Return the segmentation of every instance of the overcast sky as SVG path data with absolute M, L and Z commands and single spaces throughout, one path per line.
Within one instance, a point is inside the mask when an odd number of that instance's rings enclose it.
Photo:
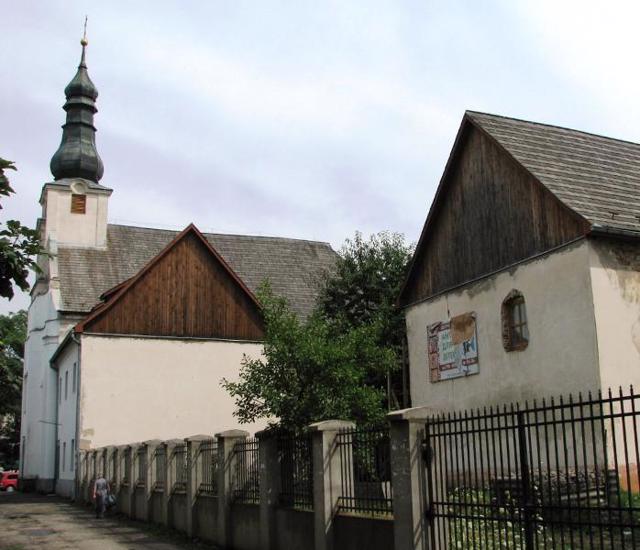
M 337 248 L 358 229 L 366 234 L 386 229 L 404 233 L 409 241 L 417 240 L 465 108 L 555 124 L 640 142 L 639 2 L 570 0 L 502 1 L 302 0 L 97 2 L 24 0 L 4 3 L 0 23 L 0 60 L 3 71 L 0 89 L 0 156 L 15 161 L 20 171 L 11 177 L 17 194 L 4 204 L 0 219 L 15 218 L 35 225 L 41 186 L 50 179 L 49 162 L 60 141 L 65 87 L 78 66 L 84 14 L 89 16 L 87 64 L 98 90 L 97 145 L 106 169 L 101 183 L 114 189 L 108 209 L 111 222 L 181 229 L 192 221 L 203 231 L 284 236 L 327 241 Z M 0 303 L 0 313 L 27 305 L 26 298 Z

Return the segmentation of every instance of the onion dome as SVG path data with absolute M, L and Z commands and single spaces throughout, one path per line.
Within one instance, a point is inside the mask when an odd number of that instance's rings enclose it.
M 98 91 L 88 74 L 85 58 L 85 50 L 88 43 L 85 37 L 81 40 L 82 50 L 81 60 L 76 74 L 65 89 L 66 101 L 63 108 L 66 112 L 66 123 L 62 126 L 63 130 L 62 140 L 58 149 L 51 159 L 50 168 L 55 180 L 67 178 L 83 178 L 97 183 L 102 178 L 104 170 L 103 164 L 98 154 L 95 143 L 95 135 L 96 129 L 93 124 L 94 115 L 97 111 L 95 104 L 98 95 Z

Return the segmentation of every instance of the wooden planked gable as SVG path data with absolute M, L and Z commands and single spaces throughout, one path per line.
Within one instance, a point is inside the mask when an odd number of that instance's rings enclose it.
M 175 337 L 213 338 L 256 341 L 263 338 L 263 323 L 259 305 L 254 296 L 192 224 L 180 234 L 135 276 L 106 295 L 107 301 L 75 328 L 79 332 L 143 335 Z
M 465 116 L 415 253 L 411 268 L 400 299 L 403 306 L 422 300 L 571 241 L 585 234 L 589 228 L 589 224 L 566 206 L 515 160 L 492 138 Z

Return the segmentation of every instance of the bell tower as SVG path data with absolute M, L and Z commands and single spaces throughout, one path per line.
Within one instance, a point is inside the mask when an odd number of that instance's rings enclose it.
M 86 48 L 88 44 L 85 34 L 81 41 L 82 48 L 81 59 L 76 74 L 65 89 L 66 102 L 63 107 L 66 115 L 60 146 L 51 159 L 50 166 L 54 181 L 45 184 L 41 193 L 42 217 L 40 221 L 42 242 L 54 252 L 57 244 L 97 248 L 106 247 L 108 198 L 113 191 L 99 183 L 104 171 L 103 163 L 97 151 L 95 140 L 94 116 L 97 111 L 96 102 L 99 92 L 89 76 L 86 63 Z

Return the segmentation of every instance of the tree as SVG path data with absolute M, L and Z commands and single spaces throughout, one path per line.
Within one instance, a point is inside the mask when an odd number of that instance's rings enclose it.
M 235 399 L 237 408 L 234 414 L 244 424 L 260 419 L 269 419 L 272 424 L 291 431 L 300 431 L 313 422 L 336 418 L 353 420 L 362 425 L 380 423 L 386 412 L 383 390 L 368 383 L 372 373 L 382 374 L 395 367 L 395 358 L 392 350 L 378 344 L 377 337 L 380 328 L 372 324 L 349 329 L 340 334 L 334 334 L 330 325 L 322 315 L 314 314 L 305 322 L 300 321 L 284 299 L 274 296 L 268 285 L 264 285 L 257 294 L 263 308 L 265 331 L 263 358 L 244 357 L 237 382 L 223 380 L 222 384 Z
M 0 297 L 11 299 L 14 295 L 14 284 L 24 291 L 28 290 L 30 286 L 28 280 L 29 270 L 40 271 L 37 262 L 37 255 L 45 252 L 40 245 L 37 231 L 24 226 L 18 220 L 8 220 L 4 229 L 0 223 Z M 9 196 L 15 193 L 4 173 L 5 170 L 17 170 L 13 162 L 0 158 L 0 198 Z
M 22 310 L 8 315 L 0 315 L 0 459 L 10 463 L 17 462 L 21 412 L 21 396 L 24 348 L 27 332 L 27 312 Z
M 380 346 L 393 348 L 399 365 L 403 363 L 402 353 L 406 332 L 404 316 L 397 303 L 401 288 L 404 282 L 414 246 L 406 244 L 403 234 L 382 232 L 370 236 L 367 240 L 357 231 L 353 239 L 347 239 L 340 251 L 335 274 L 326 280 L 319 301 L 319 313 L 328 320 L 336 334 L 358 327 L 370 326 L 379 328 L 377 338 Z M 407 400 L 397 396 L 407 393 L 402 379 L 403 369 L 395 369 L 399 376 L 389 378 L 385 375 L 372 381 L 375 385 L 385 387 L 389 381 L 396 391 L 389 392 L 390 406 L 408 405 Z

